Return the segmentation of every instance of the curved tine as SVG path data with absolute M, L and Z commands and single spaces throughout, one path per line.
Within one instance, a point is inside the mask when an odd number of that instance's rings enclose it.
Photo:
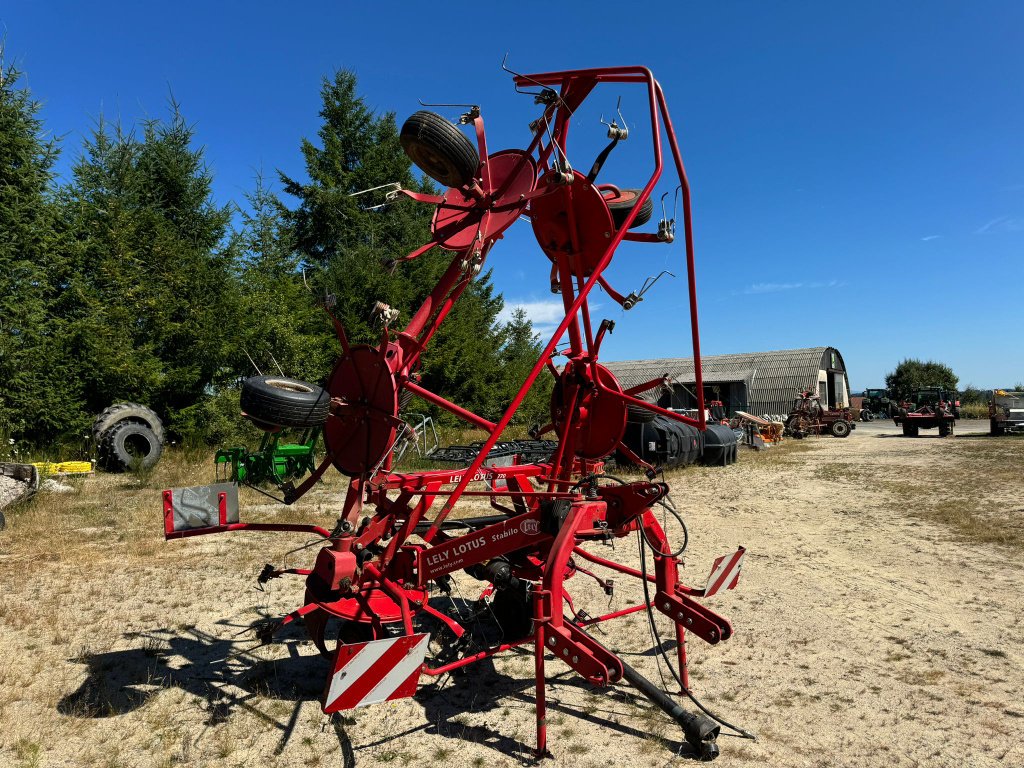
M 517 72 L 505 65 L 510 53 L 506 52 L 501 65 L 503 70 L 517 77 L 522 78 L 534 84 L 543 90 L 539 93 L 520 89 L 519 84 L 514 84 L 515 91 L 520 94 L 538 96 L 546 92 L 553 93 L 556 101 L 569 112 L 570 118 L 574 115 L 573 111 L 553 88 L 546 86 L 527 75 Z
M 430 103 L 418 98 L 417 101 L 421 106 L 430 107 L 465 107 L 472 108 L 479 106 L 475 104 L 463 103 Z

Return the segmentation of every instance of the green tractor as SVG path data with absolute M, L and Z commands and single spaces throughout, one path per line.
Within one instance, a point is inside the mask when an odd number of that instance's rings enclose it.
M 871 421 L 875 418 L 892 418 L 898 406 L 890 397 L 889 390 L 884 389 L 865 389 L 862 408 L 860 415 L 861 421 Z

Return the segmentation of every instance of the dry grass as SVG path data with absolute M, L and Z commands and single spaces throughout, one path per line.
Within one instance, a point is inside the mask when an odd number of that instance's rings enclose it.
M 1024 502 L 1020 495 L 1022 471 L 1024 464 L 1024 440 L 1011 437 L 994 438 L 976 434 L 943 441 L 943 457 L 926 468 L 889 463 L 856 464 L 849 461 L 824 461 L 814 467 L 814 478 L 821 481 L 847 484 L 853 487 L 870 484 L 891 494 L 900 513 L 940 524 L 956 535 L 975 542 L 1001 545 L 1017 549 L 1024 548 Z
M 311 695 L 283 695 L 277 664 L 295 650 L 275 647 L 247 658 L 244 668 L 254 676 L 232 688 L 231 667 L 217 667 L 214 683 L 167 665 L 186 645 L 190 664 L 224 656 L 234 633 L 262 615 L 287 612 L 301 599 L 301 586 L 271 585 L 282 592 L 268 595 L 250 589 L 262 563 L 304 540 L 275 537 L 271 552 L 257 536 L 207 537 L 166 545 L 162 533 L 161 489 L 213 482 L 215 468 L 209 456 L 170 450 L 153 472 L 143 475 L 97 475 L 78 482 L 78 494 L 43 494 L 9 513 L 9 527 L 0 538 L 0 705 L 0 765 L 13 767 L 70 764 L 109 766 L 235 765 L 256 762 L 267 765 L 341 765 L 345 742 L 333 737 Z M 735 468 L 691 467 L 666 473 L 681 501 L 687 488 L 725 488 L 750 475 L 805 476 L 855 495 L 858 484 L 873 483 L 893 499 L 892 512 L 941 523 L 958 537 L 1015 547 L 1024 546 L 1024 506 L 1019 496 L 1024 440 L 957 437 L 943 443 L 942 465 L 934 470 L 936 476 L 893 462 L 861 466 L 840 458 L 834 438 L 792 440 L 764 452 L 743 451 Z M 460 765 L 495 764 L 495 753 L 473 742 L 516 731 L 515 717 L 530 701 L 511 697 L 513 715 L 469 709 L 462 719 L 449 718 L 418 755 L 417 735 L 402 737 L 409 723 L 385 718 L 376 726 L 370 712 L 360 712 L 343 726 L 373 746 L 359 753 L 358 763 L 403 765 L 450 761 Z M 575 702 L 572 707 L 596 718 L 608 717 L 645 736 L 630 742 L 639 760 L 662 762 L 677 746 L 678 732 L 656 709 L 612 700 L 604 694 Z M 344 482 L 332 471 L 329 483 L 290 508 L 243 488 L 243 520 L 316 523 L 330 527 L 339 511 Z M 586 720 L 553 711 L 548 723 L 563 736 L 559 757 L 579 765 L 596 764 L 603 755 Z M 947 684 L 953 673 L 925 666 L 897 671 L 900 683 L 930 691 Z M 764 691 L 764 699 L 787 712 L 800 712 L 814 702 L 797 684 Z M 507 679 L 532 677 L 530 658 L 511 656 L 501 663 Z M 731 710 L 750 693 L 728 688 L 708 697 Z M 990 664 L 1005 664 L 1006 652 L 991 642 L 979 651 Z M 695 646 L 692 666 L 700 675 L 718 662 Z M 283 755 L 273 751 L 293 719 L 296 732 Z M 126 681 L 121 667 L 127 658 L 146 673 Z M 908 649 L 892 649 L 892 665 L 911 660 Z M 230 702 L 230 717 L 218 722 L 220 695 Z M 644 625 L 637 620 L 630 634 L 646 643 Z M 310 552 L 299 552 L 290 565 L 309 565 Z M 531 743 L 529 718 L 519 741 Z M 730 743 L 730 757 L 739 760 L 744 753 Z M 811 467 L 806 453 L 822 459 Z

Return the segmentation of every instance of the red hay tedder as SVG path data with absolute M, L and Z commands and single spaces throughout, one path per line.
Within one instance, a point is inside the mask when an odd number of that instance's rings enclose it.
M 736 585 L 744 548 L 717 560 L 705 588 L 686 586 L 678 578 L 684 544 L 673 549 L 654 507 L 674 513 L 665 482 L 655 482 L 656 469 L 632 454 L 621 442 L 630 406 L 705 429 L 697 315 L 689 187 L 662 89 L 646 67 L 616 67 L 512 76 L 517 90 L 532 94 L 540 112 L 529 147 L 489 153 L 481 110 L 474 106 L 459 121 L 475 131 L 475 145 L 458 128 L 433 112 L 417 112 L 404 125 L 401 136 L 406 153 L 424 172 L 449 188 L 441 196 L 402 190 L 391 192 L 434 207 L 431 241 L 390 264 L 397 267 L 438 247 L 453 254 L 450 266 L 403 330 L 393 330 L 394 312 L 378 304 L 383 333 L 377 346 L 350 344 L 343 326 L 331 315 L 342 352 L 320 399 L 312 393 L 323 426 L 326 457 L 300 486 L 285 489 L 288 504 L 309 491 L 331 465 L 350 479 L 342 510 L 333 531 L 313 525 L 239 523 L 236 486 L 229 484 L 164 491 L 165 532 L 168 539 L 231 531 L 293 531 L 321 536 L 324 542 L 311 569 L 265 569 L 260 581 L 291 573 L 306 577 L 304 606 L 258 630 L 260 642 L 270 642 L 277 631 L 301 617 L 314 644 L 333 662 L 321 703 L 327 713 L 414 694 L 422 674 L 435 677 L 519 646 L 532 645 L 535 663 L 537 756 L 549 756 L 545 725 L 545 665 L 552 656 L 595 685 L 610 686 L 624 679 L 679 723 L 694 754 L 705 760 L 717 756 L 721 719 L 685 710 L 676 699 L 689 692 L 686 647 L 688 633 L 714 645 L 731 636 L 732 625 L 698 600 Z M 522 217 L 530 220 L 539 244 L 551 262 L 551 282 L 564 303 L 565 315 L 501 419 L 493 423 L 424 388 L 416 375 L 421 354 L 506 229 Z M 597 357 L 612 321 L 591 322 L 589 298 L 596 285 L 627 310 L 640 298 L 618 292 L 602 276 L 623 240 L 665 247 L 675 239 L 675 219 L 662 218 L 656 234 L 631 231 L 651 218 L 651 196 L 663 173 L 665 142 L 680 188 L 697 400 L 696 420 L 655 406 L 637 396 L 662 385 L 662 378 L 625 390 Z M 650 116 L 653 168 L 643 189 L 628 190 L 595 181 L 610 150 L 629 133 L 613 121 L 607 130 L 610 143 L 585 174 L 569 164 L 570 118 L 598 84 L 631 84 L 644 89 Z M 489 434 L 475 460 L 466 469 L 395 472 L 392 467 L 394 446 L 407 431 L 399 405 L 408 392 L 447 410 Z M 680 687 L 677 697 L 662 691 L 589 633 L 587 627 L 645 610 L 656 634 L 653 610 L 668 616 L 674 628 L 677 656 L 669 665 Z M 557 450 L 544 462 L 490 468 L 484 462 L 544 367 L 556 378 L 551 404 L 551 423 L 539 431 L 557 434 Z M 430 601 L 432 590 L 446 591 L 458 569 L 484 583 L 482 601 L 501 626 L 502 638 L 481 649 L 458 644 L 470 630 L 463 616 L 451 616 Z M 594 578 L 610 593 L 612 583 L 580 566 L 581 561 L 642 583 L 645 600 L 596 618 L 574 609 L 567 582 L 579 572 Z M 639 569 L 592 553 L 587 545 L 637 535 L 642 555 Z M 646 479 L 628 482 L 603 474 L 603 459 L 617 450 L 645 471 Z M 462 499 L 486 497 L 495 513 L 479 517 L 449 516 Z M 428 658 L 429 633 L 453 635 L 456 652 Z M 342 620 L 341 639 L 332 651 L 324 638 L 329 618 Z M 256 423 L 297 425 L 250 409 Z

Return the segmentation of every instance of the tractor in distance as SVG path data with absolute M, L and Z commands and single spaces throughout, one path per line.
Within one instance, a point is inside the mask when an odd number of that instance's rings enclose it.
M 897 407 L 896 403 L 890 398 L 889 391 L 883 388 L 865 389 L 861 414 L 861 420 L 870 421 L 877 417 L 892 418 Z
M 938 428 L 939 437 L 945 437 L 953 434 L 955 422 L 960 416 L 960 404 L 958 392 L 938 387 L 918 389 L 908 400 L 901 402 L 899 408 L 893 417 L 895 424 L 902 427 L 904 436 L 917 438 L 920 429 Z
M 795 400 L 792 408 L 785 422 L 784 434 L 800 439 L 812 434 L 820 435 L 827 433 L 840 438 L 846 438 L 856 426 L 853 412 L 847 407 L 826 410 L 821 404 L 820 397 L 808 391 L 801 391 Z
M 1024 433 L 1024 391 L 1016 391 L 997 389 L 993 393 L 989 404 L 990 432 L 991 436 L 999 436 L 1009 432 Z

